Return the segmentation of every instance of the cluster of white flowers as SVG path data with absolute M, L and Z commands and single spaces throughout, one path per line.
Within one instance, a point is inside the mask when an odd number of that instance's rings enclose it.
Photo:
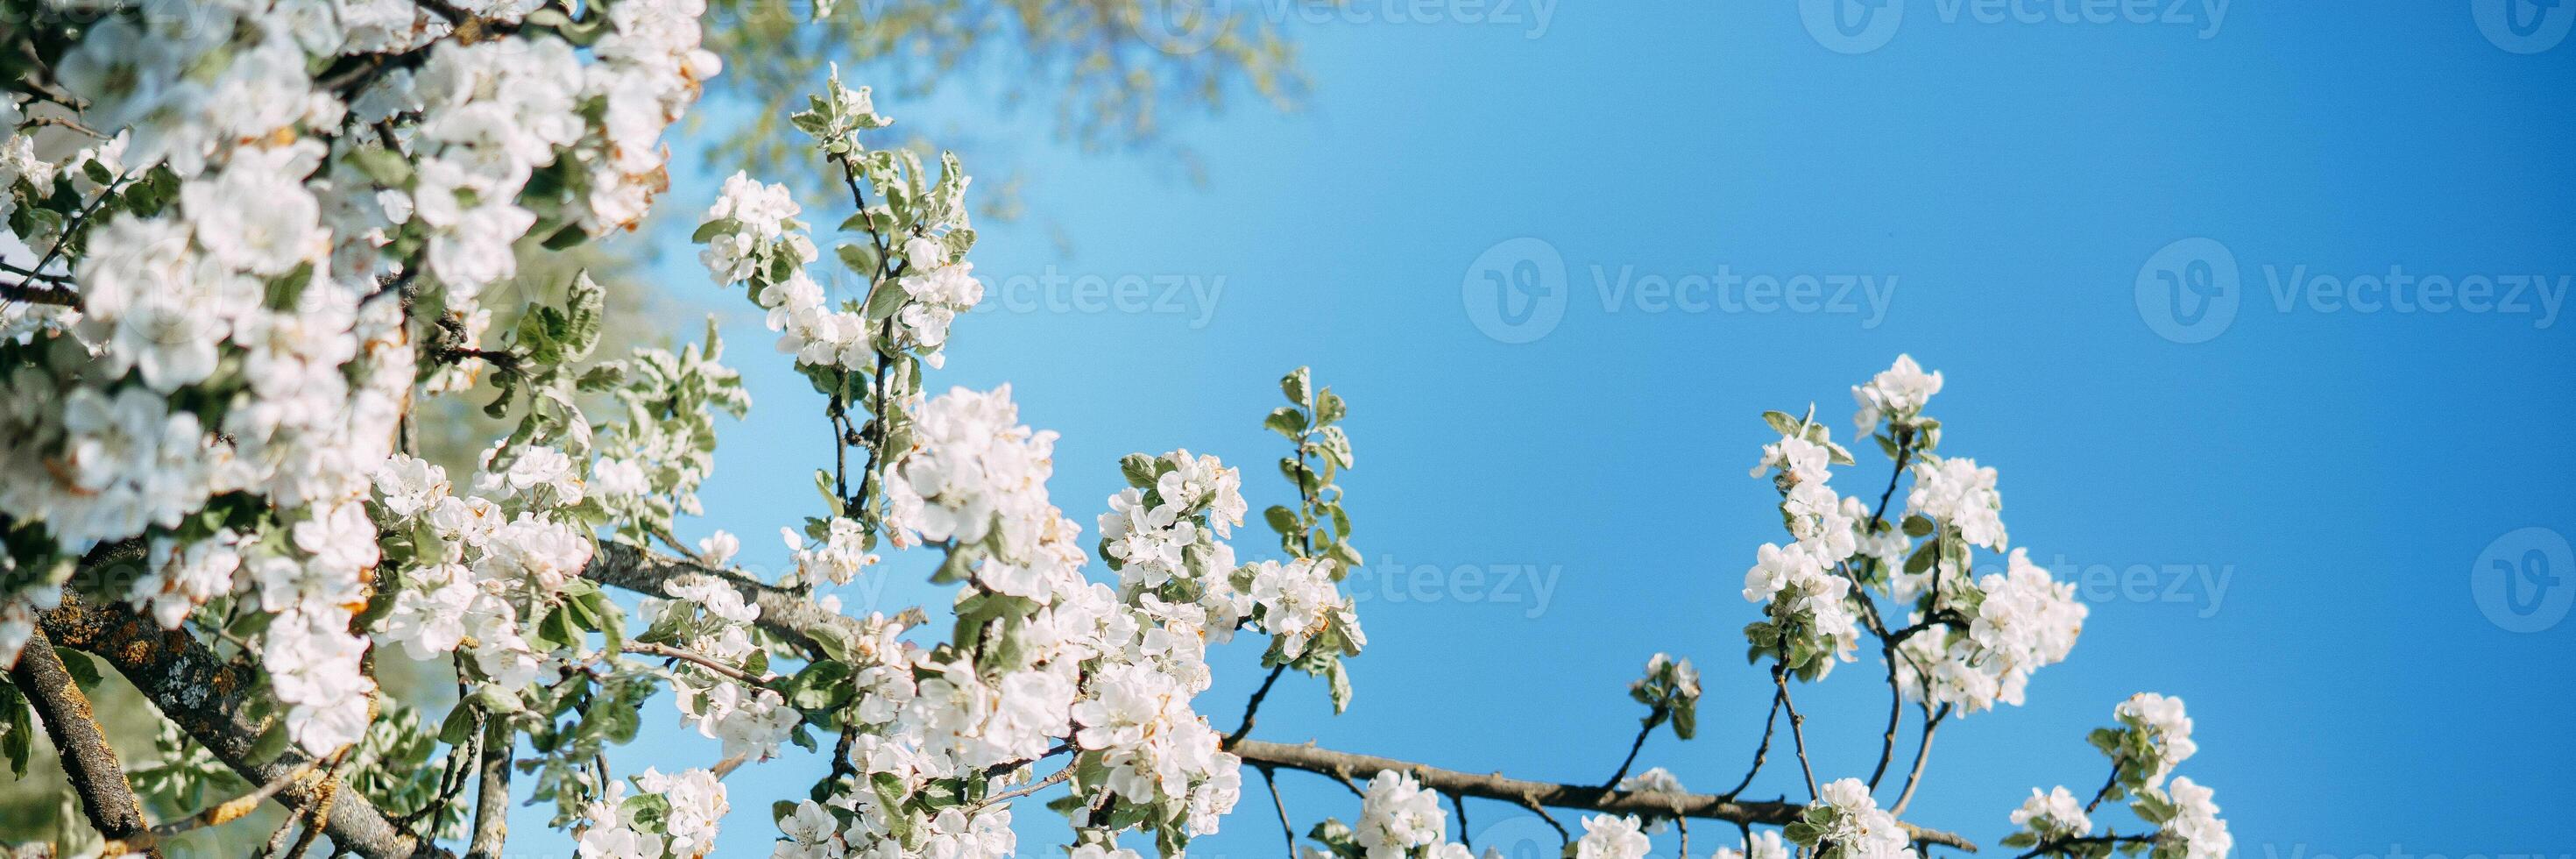
M 1996 485 L 1996 469 L 1979 467 L 1973 459 L 1928 457 L 1911 468 L 1915 481 L 1907 497 L 1909 514 L 1918 515 L 1955 529 L 1969 544 L 1999 551 L 2007 547 L 2007 539 L 2000 513 L 2002 504 Z
M 802 718 L 780 693 L 691 663 L 682 663 L 673 670 L 672 687 L 684 722 L 708 738 L 720 740 L 723 755 L 757 762 L 774 757 Z M 748 632 L 761 613 L 760 607 L 746 602 L 735 588 L 713 580 L 699 580 L 672 586 L 673 600 L 646 599 L 639 614 L 655 629 L 672 629 L 681 648 L 728 665 L 742 665 L 756 650 Z
M 1786 547 L 1766 543 L 1758 551 L 1756 565 L 1747 572 L 1744 596 L 1749 602 L 1766 603 L 1769 620 L 1754 642 L 1765 651 L 1782 654 L 1792 667 L 1808 666 L 1819 677 L 1829 672 L 1835 657 L 1848 661 L 1857 641 L 1856 615 L 1852 608 L 1853 580 L 1839 569 L 1869 540 L 1868 512 L 1858 498 L 1840 496 L 1829 484 L 1831 465 L 1853 462 L 1848 452 L 1833 442 L 1824 426 L 1774 412 L 1765 415 L 1782 435 L 1780 441 L 1765 446 L 1751 476 L 1772 475 L 1775 487 L 1781 492 L 1783 523 L 1795 542 Z
M 1803 424 L 1774 444 L 1766 445 L 1752 475 L 1758 477 L 1777 470 L 1776 483 L 1782 488 L 1784 521 L 1793 538 L 1821 563 L 1829 566 L 1840 563 L 1859 551 L 1863 525 L 1869 514 L 1860 499 L 1840 496 L 1828 485 L 1830 465 L 1838 459 L 1849 462 L 1849 454 L 1826 438 L 1821 425 Z
M 586 804 L 576 848 L 584 859 L 697 859 L 712 855 L 721 819 L 730 809 L 726 788 L 710 770 L 693 769 L 670 775 L 648 768 L 632 780 L 640 793 L 629 796 L 622 781 L 609 784 L 600 797 Z
M 0 379 L 0 499 L 12 536 L 66 558 L 129 539 L 144 547 L 141 572 L 111 586 L 168 629 L 208 602 L 237 596 L 274 615 L 249 641 L 267 670 L 291 740 L 318 756 L 357 740 L 372 717 L 374 684 L 360 665 L 370 641 L 353 618 L 384 582 L 409 582 L 376 630 L 417 653 L 441 653 L 472 637 L 487 676 L 528 678 L 535 666 L 509 629 L 507 579 L 559 582 L 587 560 L 590 539 L 576 526 L 503 520 L 492 499 L 460 499 L 418 462 L 388 480 L 409 496 L 371 495 L 371 480 L 392 454 L 417 371 L 411 298 L 471 336 L 489 321 L 475 294 L 514 269 L 514 243 L 541 225 L 596 233 L 635 223 L 664 180 L 659 135 L 693 100 L 716 61 L 698 46 L 699 0 L 621 0 L 595 8 L 604 26 L 578 51 L 552 28 L 494 29 L 463 40 L 445 17 L 401 0 L 265 0 L 219 4 L 151 0 L 98 7 L 50 71 L 78 109 L 0 99 L 0 219 L 11 238 L 67 270 L 77 307 L 8 310 L 0 334 L 19 360 Z M 13 662 L 35 610 L 54 605 L 60 578 L 9 573 L 0 585 L 0 663 Z M 408 570 L 380 570 L 378 523 L 365 504 L 374 496 L 385 523 L 418 521 L 451 551 Z M 37 121 L 101 138 L 58 159 L 35 138 Z M 547 463 L 527 458 L 497 476 L 515 492 L 563 482 L 529 478 Z M 518 21 L 534 3 L 464 3 L 469 12 L 500 25 Z M 633 484 L 631 469 L 613 463 L 600 474 L 611 488 Z M 418 65 L 361 55 L 418 51 Z M 390 282 L 433 274 L 398 297 Z
M 2075 598 L 2075 584 L 2055 581 L 2048 571 L 2030 562 L 2024 549 L 2015 549 L 2007 557 L 2007 572 L 1980 577 L 1973 588 L 1955 585 L 1940 593 L 1940 609 L 1969 619 L 1967 629 L 1917 635 L 1901 644 L 1896 666 L 1900 685 L 1909 695 L 1955 706 L 1965 713 L 1991 708 L 1998 701 L 2018 706 L 2024 703 L 2028 678 L 2037 668 L 2063 661 L 2072 649 L 2090 609 Z
M 1651 842 L 1636 817 L 1601 814 L 1588 817 L 1582 822 L 1586 832 L 1574 842 L 1572 853 L 1573 859 L 1645 859 L 1651 849 Z
M 1437 793 L 1423 789 L 1410 774 L 1384 770 L 1372 778 L 1363 797 L 1361 815 L 1353 836 L 1369 859 L 1420 859 L 1427 857 L 1466 856 L 1466 848 L 1445 842 L 1447 818 Z
M 1083 555 L 1077 546 L 1079 528 L 1049 502 L 1045 484 L 1052 474 L 1054 431 L 1033 431 L 1020 423 L 1007 385 L 988 393 L 959 388 L 914 409 L 910 449 L 894 453 L 884 484 L 887 501 L 886 527 L 897 547 L 930 542 L 983 549 L 972 574 L 981 585 L 999 593 L 1045 602 L 1058 593 L 1081 588 Z
M 391 456 L 375 473 L 378 511 L 388 526 L 414 534 L 412 565 L 402 573 L 405 581 L 375 632 L 379 643 L 398 644 L 414 658 L 425 659 L 452 652 L 470 637 L 469 661 L 485 684 L 512 691 L 534 681 L 547 654 L 538 653 L 524 629 L 557 601 L 568 582 L 579 578 L 595 549 L 585 529 L 563 520 L 563 506 L 580 502 L 584 485 L 566 454 L 547 446 L 520 448 L 499 471 L 488 470 L 498 458 L 487 452 L 486 467 L 473 482 L 481 494 L 458 494 L 442 467 L 407 456 Z
M 983 286 L 952 244 L 935 237 L 937 230 L 962 229 L 962 224 L 917 224 L 899 246 L 900 269 L 889 259 L 884 269 L 901 272 L 875 287 L 865 306 L 836 306 L 805 267 L 817 259 L 818 251 L 797 216 L 802 210 L 784 185 L 765 184 L 738 172 L 727 179 L 720 197 L 703 216 L 698 236 L 706 245 L 699 256 L 718 285 L 748 284 L 752 299 L 767 312 L 768 328 L 781 332 L 780 351 L 794 355 L 799 366 L 871 371 L 881 354 L 915 353 L 931 368 L 941 367 L 950 323 L 982 300 Z M 853 273 L 873 282 L 880 272 L 864 271 Z
M 981 780 L 1048 757 L 1052 746 L 1068 745 L 1117 802 L 1143 809 L 1149 826 L 1198 834 L 1210 833 L 1240 793 L 1240 760 L 1219 750 L 1221 738 L 1189 704 L 1212 680 L 1204 659 L 1209 638 L 1232 629 L 1244 610 L 1229 603 L 1220 615 L 1197 601 L 1175 601 L 1148 590 L 1119 591 L 1083 580 L 1079 530 L 1047 500 L 1053 435 L 1020 425 L 1006 389 L 985 393 L 960 389 L 911 408 L 911 444 L 886 464 L 887 526 L 901 544 L 942 544 L 961 587 L 957 612 L 990 621 L 965 627 L 975 639 L 928 649 L 894 638 L 890 623 L 882 640 L 861 643 L 853 657 L 854 762 L 865 779 L 891 779 L 907 798 L 954 790 L 932 783 Z M 834 857 L 889 850 L 936 855 L 999 855 L 1013 847 L 1009 806 L 932 808 L 890 802 L 877 790 L 864 788 L 836 794 L 783 820 L 779 856 Z M 1168 485 L 1175 497 L 1194 499 L 1178 510 L 1199 524 L 1217 508 L 1240 510 L 1233 473 L 1212 460 L 1187 459 L 1194 470 Z M 818 558 L 798 561 L 805 568 L 828 563 Z
M 2214 790 L 2195 783 L 2187 777 L 2176 777 L 2168 787 L 2161 790 L 2150 788 L 2139 806 L 2154 806 L 2140 809 L 2141 816 L 2161 824 L 2155 843 L 2154 859 L 2224 859 L 2233 848 L 2233 839 L 2224 820 L 2217 816 L 2220 809 L 2214 802 Z
M 801 365 L 858 370 L 873 367 L 876 353 L 865 314 L 832 308 L 823 289 L 803 268 L 820 256 L 798 216 L 802 211 L 787 186 L 762 183 L 739 171 L 726 179 L 720 196 L 703 216 L 698 236 L 706 243 L 699 257 L 718 285 L 749 284 L 752 299 L 767 312 L 767 328 L 782 333 L 777 347 Z
M 939 241 L 917 236 L 904 242 L 903 255 L 910 272 L 895 282 L 908 298 L 893 318 L 896 344 L 919 351 L 928 365 L 935 368 L 944 365 L 943 349 L 950 326 L 957 314 L 969 311 L 983 299 L 983 284 L 972 276 L 972 263 L 949 260 L 948 248 Z
M 1910 425 L 1918 418 L 1931 397 L 1942 389 L 1942 375 L 1936 371 L 1926 374 L 1909 355 L 1899 355 L 1891 368 L 1876 375 L 1867 384 L 1853 387 L 1852 394 L 1858 408 L 1854 419 L 1860 435 L 1867 436 L 1883 421 L 1891 421 L 1901 425 Z
M 2181 699 L 2154 693 L 2138 693 L 2115 707 L 2114 715 L 2121 727 L 2117 744 L 2110 752 L 2125 775 L 2134 773 L 2135 782 L 2148 788 L 2158 787 L 2177 765 L 2197 752 L 2197 746 L 2192 738 L 2193 724 Z
M 1801 651 L 1823 657 L 1811 662 L 1827 672 L 1835 660 L 1850 661 L 1857 644 L 1856 616 L 1849 601 L 1851 581 L 1834 573 L 1804 545 L 1793 544 L 1785 548 L 1767 543 L 1758 549 L 1756 565 L 1747 571 L 1743 596 L 1748 602 L 1767 603 L 1767 613 L 1780 640 L 1764 650 L 1790 650 L 1792 664 L 1807 662 L 1796 655 Z
M 1240 524 L 1247 504 L 1240 495 L 1240 474 L 1211 456 L 1193 455 L 1184 448 L 1147 461 L 1141 467 L 1150 470 L 1150 483 L 1131 475 L 1131 486 L 1108 499 L 1108 511 L 1098 517 L 1102 555 L 1120 575 L 1122 597 L 1132 601 L 1148 594 L 1174 604 L 1188 604 L 1204 615 L 1190 620 L 1215 641 L 1229 641 L 1232 632 L 1253 610 L 1253 597 L 1238 582 L 1235 550 L 1223 540 Z M 1265 586 L 1283 592 L 1283 598 L 1327 599 L 1314 591 L 1311 585 L 1283 578 L 1295 574 L 1282 567 Z M 1329 611 L 1320 606 L 1288 606 L 1299 610 Z M 1297 597 L 1284 596 L 1286 589 L 1300 589 Z M 1317 573 L 1312 566 L 1301 573 L 1310 576 Z M 1329 584 L 1330 567 L 1321 570 Z M 1302 627 L 1319 633 L 1324 627 Z
M 2057 786 L 2045 793 L 2034 787 L 2031 797 L 2010 815 L 2010 821 L 2042 840 L 2089 835 L 2092 830 L 2092 823 L 2082 805 L 2065 786 Z
M 834 517 L 825 524 L 823 536 L 809 543 L 805 537 L 789 528 L 781 528 L 782 538 L 791 554 L 798 583 L 809 584 L 827 581 L 837 584 L 847 584 L 866 568 L 878 562 L 879 558 L 866 550 L 864 526 L 846 517 Z
M 1284 562 L 1265 560 L 1248 567 L 1254 618 L 1262 631 L 1275 637 L 1280 657 L 1292 661 L 1305 655 L 1320 635 L 1335 634 L 1346 655 L 1353 654 L 1367 642 L 1359 623 L 1354 600 L 1341 592 L 1332 575 L 1333 560 L 1299 558 Z
M 1910 833 L 1889 812 L 1880 809 L 1865 783 L 1855 778 L 1844 778 L 1823 785 L 1817 803 L 1809 807 L 1801 828 L 1792 828 L 1792 841 L 1821 848 L 1818 859 L 1910 859 L 1915 856 Z

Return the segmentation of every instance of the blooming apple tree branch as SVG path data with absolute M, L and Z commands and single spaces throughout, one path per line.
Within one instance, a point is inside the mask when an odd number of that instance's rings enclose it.
M 1010 390 L 935 386 L 956 321 L 984 299 L 961 159 L 877 144 L 891 121 L 834 70 L 789 120 L 797 150 L 848 194 L 800 202 L 789 186 L 730 176 L 692 234 L 713 285 L 760 308 L 785 363 L 810 382 L 833 450 L 815 469 L 812 513 L 778 525 L 788 566 L 766 574 L 736 565 L 743 541 L 724 530 L 684 545 L 724 422 L 752 405 L 712 326 L 693 343 L 601 354 L 607 289 L 579 275 L 551 302 L 509 298 L 519 258 L 637 227 L 666 186 L 663 135 L 722 64 L 702 48 L 698 0 L 256 0 L 222 3 L 139 0 L 79 10 L 11 2 L 0 61 L 0 226 L 36 259 L 0 267 L 0 666 L 0 755 L 22 771 L 41 721 L 89 823 L 117 849 L 142 851 L 273 802 L 288 811 L 270 850 L 406 857 L 508 855 L 512 804 L 535 805 L 589 857 L 708 857 L 738 791 L 775 791 L 756 766 L 789 755 L 822 755 L 826 774 L 773 804 L 777 857 L 1000 856 L 1060 847 L 1079 859 L 1178 856 L 1236 811 L 1245 769 L 1324 774 L 1360 797 L 1355 822 L 1309 814 L 1305 849 L 1350 859 L 1463 857 L 1467 799 L 1512 803 L 1555 826 L 1571 856 L 1634 859 L 1694 818 L 1735 824 L 1734 859 L 1903 859 L 1930 845 L 1975 849 L 1966 836 L 1901 821 L 1942 720 L 2022 701 L 2033 671 L 2066 658 L 2086 610 L 2006 540 L 1994 469 L 1941 454 L 1942 426 L 1923 412 L 1942 380 L 1905 358 L 1855 391 L 1859 427 L 1896 463 L 1873 511 L 1830 487 L 1833 469 L 1857 463 L 1814 416 L 1764 415 L 1777 436 L 1754 470 L 1778 491 L 1786 540 L 1756 550 L 1745 651 L 1774 687 L 1749 771 L 1725 794 L 1693 794 L 1656 761 L 1658 730 L 1697 740 L 1702 688 L 1690 661 L 1657 653 L 1629 693 L 1646 711 L 1602 784 L 1481 775 L 1255 737 L 1258 714 L 1289 670 L 1321 679 L 1336 714 L 1356 699 L 1348 665 L 1368 644 L 1344 578 L 1361 561 L 1341 479 L 1355 466 L 1346 400 L 1300 367 L 1262 423 L 1284 440 L 1282 501 L 1261 510 L 1278 550 L 1235 548 L 1256 488 L 1218 456 L 1182 449 L 1072 465 L 1124 478 L 1085 530 L 1049 493 L 1057 435 L 1024 423 Z M 2194 751 L 2179 700 L 2141 694 L 2092 737 L 2113 768 L 2089 803 L 2057 787 L 2009 815 L 2029 857 L 2217 859 L 2230 843 L 2208 790 L 2170 771 Z M 1868 780 L 1818 772 L 1794 689 L 1856 659 L 1865 632 L 1885 663 L 1890 712 Z M 93 656 L 139 688 L 159 717 L 152 765 L 131 770 L 83 714 L 77 674 Z M 425 400 L 468 395 L 505 428 L 470 465 L 413 456 L 413 422 Z M 888 573 L 881 552 L 922 554 L 952 598 L 928 611 L 846 612 L 836 589 Z M 1198 704 L 1215 679 L 1210 652 L 1252 637 L 1266 675 L 1228 734 Z M 1768 763 L 1784 712 L 1804 799 L 1742 799 Z M 1923 716 L 1911 767 L 1889 808 L 1878 805 L 1910 700 Z M 376 678 L 397 660 L 456 689 L 433 703 Z M 695 730 L 711 748 L 630 747 L 647 718 Z M 1022 844 L 1027 814 L 1062 817 L 1066 844 Z M 2095 831 L 2089 816 L 2124 799 L 2139 825 Z M 1273 786 L 1272 810 L 1295 851 L 1299 816 Z M 207 785 L 238 780 L 232 799 L 200 808 Z

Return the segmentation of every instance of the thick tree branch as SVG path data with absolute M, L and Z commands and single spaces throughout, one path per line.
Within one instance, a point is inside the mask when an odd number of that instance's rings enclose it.
M 506 841 L 510 775 L 515 747 L 515 731 L 504 717 L 492 716 L 486 719 L 479 766 L 476 820 L 467 859 L 498 859 Z
M 1426 789 L 1538 807 L 1553 807 L 1605 813 L 1706 818 L 1746 824 L 1781 825 L 1796 821 L 1806 806 L 1778 801 L 1732 801 L 1711 795 L 1617 791 L 1599 787 L 1521 780 L 1495 774 L 1477 775 L 1381 757 L 1326 750 L 1310 744 L 1290 745 L 1246 739 L 1233 744 L 1229 750 L 1254 766 L 1306 771 L 1348 780 L 1387 770 L 1412 774 Z M 1915 841 L 1944 845 L 1974 852 L 1978 845 L 1956 834 L 1903 824 Z
M 122 673 L 170 720 L 249 783 L 275 783 L 311 761 L 292 747 L 271 759 L 259 760 L 253 750 L 266 725 L 250 716 L 245 707 L 257 687 L 256 668 L 244 662 L 225 661 L 185 632 L 166 632 L 121 605 L 90 606 L 67 594 L 61 607 L 41 614 L 41 630 L 56 642 L 100 656 Z M 372 803 L 338 781 L 288 779 L 279 799 L 289 807 L 304 808 L 332 794 L 323 830 L 343 851 L 372 859 L 446 859 L 451 853 L 398 832 Z
M 127 779 L 123 766 L 95 720 L 90 706 L 44 632 L 38 631 L 28 640 L 17 663 L 8 671 L 11 679 L 35 709 L 62 762 L 63 769 L 89 821 L 103 837 L 158 858 L 149 825 Z

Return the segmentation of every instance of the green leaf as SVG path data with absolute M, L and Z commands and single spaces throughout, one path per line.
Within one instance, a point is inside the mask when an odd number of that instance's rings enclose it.
M 1284 406 L 1276 409 L 1266 417 L 1262 425 L 1292 440 L 1300 438 L 1308 426 L 1307 417 L 1301 409 L 1291 406 Z
M 396 188 L 408 185 L 413 174 L 413 168 L 407 159 L 398 153 L 378 147 L 352 148 L 344 158 L 380 186 Z
M 100 672 L 87 654 L 66 647 L 56 646 L 55 650 L 67 673 L 72 677 L 79 688 L 86 691 L 95 690 L 101 681 Z
M 1319 391 L 1315 405 L 1316 421 L 1320 426 L 1336 423 L 1346 416 L 1346 403 L 1328 387 Z
M 578 222 L 564 226 L 547 237 L 542 243 L 543 247 L 550 250 L 566 250 L 586 243 L 590 237 L 584 228 Z
M 1264 510 L 1264 518 L 1273 530 L 1283 535 L 1293 535 L 1301 530 L 1296 513 L 1283 505 L 1274 505 Z
M 1938 541 L 1931 541 L 1924 544 L 1908 557 L 1905 563 L 1905 571 L 1910 574 L 1919 574 L 1932 569 L 1937 558 Z
M 731 218 L 721 218 L 701 224 L 692 234 L 691 242 L 702 244 L 716 236 L 737 231 L 742 225 L 738 220 Z
M 1783 412 L 1777 411 L 1763 411 L 1762 417 L 1771 429 L 1784 437 L 1797 435 L 1799 431 L 1799 420 Z
M 1339 715 L 1345 712 L 1353 694 L 1352 687 L 1345 667 L 1341 660 L 1335 659 L 1329 662 L 1326 669 L 1326 678 L 1329 684 L 1329 693 L 1335 714 Z
M 474 709 L 461 701 L 457 706 L 453 707 L 442 723 L 438 735 L 441 741 L 451 745 L 458 745 L 468 742 L 472 736 L 475 728 Z
M 873 248 L 863 245 L 843 243 L 835 246 L 836 256 L 853 272 L 865 275 L 875 271 L 877 263 Z
M 1282 389 L 1289 402 L 1301 407 L 1310 405 L 1310 369 L 1302 366 L 1282 378 Z
M 893 279 L 875 282 L 864 309 L 865 315 L 872 320 L 882 320 L 893 315 L 910 298 L 909 294 Z
M 0 676 L 0 757 L 6 757 L 14 778 L 23 778 L 26 773 L 26 764 L 31 754 L 34 729 L 32 714 L 21 693 L 5 676 Z
M 1158 477 L 1157 468 L 1158 458 L 1142 453 L 1131 453 L 1121 458 L 1120 465 L 1122 476 L 1132 488 L 1146 489 L 1154 486 Z

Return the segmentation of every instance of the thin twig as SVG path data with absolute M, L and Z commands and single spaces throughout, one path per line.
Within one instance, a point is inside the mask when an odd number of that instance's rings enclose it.
M 313 769 L 313 762 L 308 761 L 283 775 L 239 797 L 211 806 L 196 814 L 154 826 L 151 833 L 158 839 L 166 839 L 201 828 L 221 825 L 248 815 L 263 802 L 302 778 Z
M 1408 761 L 1323 749 L 1310 744 L 1291 745 L 1246 738 L 1232 749 L 1247 765 L 1306 771 L 1344 780 L 1392 771 L 1410 774 L 1424 789 L 1531 806 L 1640 817 L 1690 817 L 1760 825 L 1783 825 L 1801 819 L 1808 805 L 1782 801 L 1741 801 L 1703 794 L 1603 790 L 1599 786 L 1566 784 L 1515 779 L 1497 773 L 1481 774 L 1442 769 Z M 1955 834 L 1906 825 L 1911 838 L 1973 851 L 1977 845 Z
M 1874 793 L 1891 763 L 1901 722 L 1903 698 L 1896 662 L 1899 658 L 1894 645 L 1882 645 L 1883 654 L 1887 662 L 1887 682 L 1890 692 L 1890 709 L 1883 737 L 1881 754 L 1868 781 L 1868 786 Z
M 1619 767 L 1604 784 L 1604 788 L 1615 788 L 1626 775 L 1638 756 L 1645 742 L 1664 717 L 1665 710 L 1659 705 L 1644 723 Z
M 1773 673 L 1780 701 L 1789 717 L 1795 750 L 1812 801 L 1820 796 L 1803 737 L 1803 717 L 1796 709 L 1787 687 L 1785 663 L 1775 663 Z
M 1455 793 L 1448 793 L 1449 797 L 1458 820 L 1459 842 L 1461 846 L 1473 851 L 1473 846 L 1469 830 L 1466 812 L 1462 795 Z
M 1938 726 L 1952 711 L 1951 705 L 1945 704 L 1935 713 L 1927 703 L 1922 705 L 1925 715 L 1924 725 L 1914 761 L 1899 796 L 1890 813 L 1894 815 L 1901 815 L 1908 806 L 1923 774 L 1929 750 Z
M 624 652 L 684 661 L 744 684 L 755 685 L 766 685 L 777 680 L 775 675 L 755 676 L 741 669 L 726 664 L 709 656 L 684 649 L 656 643 L 626 642 L 622 648 Z
M 1066 766 L 1030 785 L 988 797 L 979 808 L 988 808 L 1006 803 L 1013 800 L 1031 795 L 1072 778 L 1075 767 Z
M 1249 699 L 1242 722 L 1236 731 L 1226 737 L 1223 746 L 1230 746 L 1248 735 L 1254 726 L 1257 713 L 1275 683 L 1286 669 L 1286 663 L 1275 666 Z
M 1297 859 L 1297 839 L 1281 793 L 1277 785 L 1273 768 L 1264 766 L 1255 768 L 1262 776 L 1273 800 L 1285 841 L 1289 859 Z
M 1775 729 L 1782 702 L 1782 696 L 1775 692 L 1765 724 L 1764 730 L 1751 767 L 1735 787 L 1722 794 L 1724 798 L 1732 800 L 1748 787 L 1765 764 L 1768 750 L 1775 734 Z

